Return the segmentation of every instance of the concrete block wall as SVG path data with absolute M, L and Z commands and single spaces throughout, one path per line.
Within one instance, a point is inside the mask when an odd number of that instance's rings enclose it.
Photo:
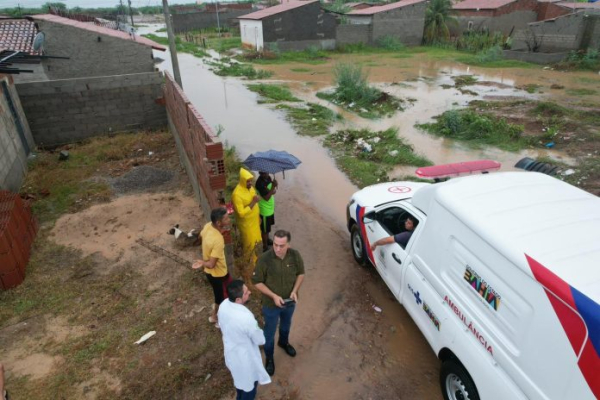
M 381 12 L 373 15 L 373 22 L 372 41 L 376 42 L 380 37 L 389 36 L 397 38 L 404 44 L 410 46 L 416 46 L 422 44 L 425 16 L 425 11 L 429 3 L 425 1 L 385 12 Z
M 354 24 L 341 24 L 337 26 L 336 37 L 338 47 L 350 44 L 362 43 L 366 44 L 370 44 L 371 37 L 372 31 L 372 25 L 368 24 L 369 25 L 361 24 L 362 25 Z
M 195 12 L 197 13 L 177 14 L 172 14 L 173 28 L 176 33 L 181 33 L 190 31 L 217 27 L 217 14 L 213 12 Z M 248 14 L 253 11 L 249 10 L 230 10 L 232 11 L 219 12 L 219 25 L 224 26 L 235 27 L 239 26 L 239 22 L 236 18 L 243 15 Z
M 531 34 L 535 35 L 538 39 L 540 46 L 538 51 L 543 53 L 573 51 L 580 48 L 586 27 L 593 30 L 592 36 L 590 42 L 590 48 L 597 48 L 600 44 L 600 20 L 596 18 L 589 19 L 588 15 L 592 14 L 596 17 L 598 14 L 587 11 L 579 11 L 579 12 L 562 16 L 555 19 L 537 22 L 529 24 L 527 29 L 520 30 L 514 35 L 512 50 L 528 50 L 527 41 L 531 42 Z M 594 24 L 594 27 L 589 27 L 590 22 Z
M 27 170 L 27 157 L 35 146 L 28 123 L 21 105 L 20 100 L 11 77 L 0 75 L 0 190 L 9 190 L 13 192 L 18 192 L 24 177 Z
M 38 20 L 37 23 L 46 36 L 44 47 L 46 54 L 53 56 L 69 57 L 69 60 L 57 59 L 47 59 L 42 62 L 47 76 L 50 80 L 63 79 L 91 76 L 104 76 L 151 72 L 155 70 L 151 47 L 134 41 L 113 37 L 79 28 L 50 21 Z
M 504 14 L 496 16 L 461 16 L 457 18 L 458 24 L 458 29 L 453 28 L 452 33 L 457 34 L 467 31 L 469 28 L 469 23 L 472 23 L 472 30 L 476 31 L 487 30 L 491 32 L 500 32 L 506 35 L 516 32 L 517 30 L 526 28 L 529 23 L 537 21 L 537 11 L 519 10 L 508 14 Z
M 167 123 L 165 106 L 161 105 L 163 76 L 159 72 L 59 80 L 18 84 L 17 89 L 36 144 L 50 147 L 80 141 L 91 137 L 113 132 L 143 129 L 156 129 L 165 127 Z
M 336 19 L 334 15 L 322 9 L 319 2 L 314 2 L 301 7 L 296 8 L 270 16 L 263 18 L 262 23 L 264 43 L 301 42 L 316 41 L 326 43 L 327 39 L 336 39 Z

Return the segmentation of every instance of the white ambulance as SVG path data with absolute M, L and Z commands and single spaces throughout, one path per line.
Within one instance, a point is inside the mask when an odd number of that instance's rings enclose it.
M 547 175 L 531 172 L 508 172 L 462 177 L 435 184 L 408 182 L 383 183 L 365 188 L 352 195 L 347 214 L 353 254 L 358 263 L 370 262 L 377 270 L 393 294 L 409 313 L 441 361 L 440 385 L 445 399 L 493 400 L 540 399 L 594 399 L 600 396 L 600 198 Z M 405 246 L 402 240 L 371 248 L 377 240 L 395 235 L 409 238 Z M 405 233 L 409 215 L 414 221 L 412 233 Z

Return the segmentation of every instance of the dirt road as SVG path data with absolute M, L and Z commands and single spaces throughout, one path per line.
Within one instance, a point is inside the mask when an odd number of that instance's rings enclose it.
M 260 389 L 260 399 L 282 398 L 295 394 L 302 399 L 396 399 L 407 398 L 434 399 L 441 398 L 437 384 L 438 362 L 425 340 L 403 308 L 397 303 L 374 270 L 357 266 L 350 252 L 348 233 L 340 229 L 338 224 L 314 206 L 300 188 L 283 186 L 277 196 L 276 228 L 290 229 L 293 235 L 292 246 L 302 252 L 307 269 L 305 281 L 293 323 L 291 341 L 298 349 L 298 356 L 293 360 L 277 348 L 275 356 L 276 372 L 274 383 Z M 375 305 L 383 310 L 380 314 L 373 309 Z

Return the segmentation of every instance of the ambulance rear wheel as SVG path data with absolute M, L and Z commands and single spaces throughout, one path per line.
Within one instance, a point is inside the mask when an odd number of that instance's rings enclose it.
M 467 371 L 457 360 L 450 359 L 443 362 L 440 373 L 440 383 L 443 396 L 445 400 L 480 400 L 475 384 Z
M 360 233 L 360 230 L 357 224 L 354 224 L 351 229 L 351 243 L 352 251 L 355 261 L 360 265 L 365 265 L 366 261 L 366 251 L 364 242 Z

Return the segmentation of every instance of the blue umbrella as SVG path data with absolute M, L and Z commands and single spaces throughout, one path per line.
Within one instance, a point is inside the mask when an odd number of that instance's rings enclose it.
M 257 152 L 250 155 L 247 159 L 243 161 L 243 164 L 251 170 L 270 173 L 273 174 L 280 172 L 284 172 L 285 170 L 296 169 L 299 164 L 301 164 L 301 161 L 291 154 L 285 151 L 268 150 L 264 152 Z

